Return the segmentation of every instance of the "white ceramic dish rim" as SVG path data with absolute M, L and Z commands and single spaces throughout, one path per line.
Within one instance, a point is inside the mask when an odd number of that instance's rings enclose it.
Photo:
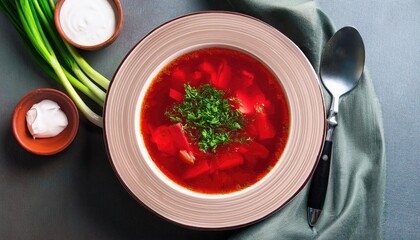
M 218 12 L 196 13 L 178 18 L 164 24 L 153 31 L 138 43 L 126 57 L 116 73 L 109 89 L 104 112 L 105 128 L 105 139 L 111 163 L 124 186 L 136 199 L 154 212 L 167 219 L 182 225 L 197 228 L 231 228 L 245 225 L 259 220 L 267 216 L 290 201 L 303 187 L 313 173 L 323 141 L 325 129 L 325 112 L 321 88 L 318 79 L 309 62 L 300 50 L 286 37 L 270 26 L 256 19 L 236 13 Z M 283 68 L 293 68 L 296 63 L 301 64 L 304 75 L 310 86 L 302 85 L 303 91 L 312 91 L 310 101 L 315 100 L 313 116 L 317 122 L 315 131 L 311 133 L 316 141 L 311 148 L 309 156 L 302 156 L 291 143 L 297 141 L 299 123 L 308 125 L 302 117 L 302 112 L 295 113 L 291 111 L 291 121 L 289 141 L 279 162 L 265 178 L 247 189 L 230 194 L 222 195 L 207 195 L 193 192 L 177 185 L 160 172 L 148 155 L 139 128 L 141 100 L 149 84 L 157 72 L 170 60 L 188 51 L 199 48 L 213 46 L 223 46 L 242 50 L 264 62 L 280 79 L 291 78 L 283 75 L 275 64 L 276 61 L 285 61 Z M 200 27 L 214 28 L 216 32 L 220 31 L 222 37 L 209 37 L 209 33 L 202 32 L 195 29 L 193 33 L 186 29 L 185 34 L 197 34 L 197 39 L 189 42 L 190 46 L 178 47 L 179 43 L 170 50 L 165 51 L 164 61 L 148 64 L 147 71 L 147 80 L 141 84 L 129 82 L 138 89 L 134 95 L 139 97 L 130 100 L 127 104 L 114 94 L 122 89 L 133 89 L 134 86 L 122 86 L 120 78 L 126 69 L 130 67 L 130 60 L 134 59 L 133 55 L 143 51 L 141 58 L 144 63 L 146 57 L 160 58 L 155 54 L 146 51 L 154 51 L 148 45 L 166 36 L 162 41 L 169 46 L 173 46 L 177 36 L 168 36 L 167 32 L 183 25 L 188 25 L 188 21 L 192 21 L 191 25 L 199 23 Z M 118 136 L 123 139 L 128 137 L 134 148 L 125 150 L 137 152 L 128 158 L 140 155 L 145 161 L 141 169 L 133 169 L 125 163 L 120 165 L 118 156 L 113 137 L 118 135 L 119 127 L 114 124 L 109 124 L 112 120 L 112 114 L 107 111 L 117 104 L 130 105 L 131 109 L 128 126 L 131 130 L 127 136 Z M 270 191 L 270 187 L 277 186 L 273 181 L 283 180 L 278 176 L 286 176 L 291 163 L 282 159 L 291 157 L 310 158 L 307 163 L 311 167 L 301 170 L 304 172 L 296 179 L 298 183 L 291 187 L 292 191 L 283 190 L 288 194 L 287 198 L 269 204 L 263 201 Z M 285 56 L 270 54 L 266 56 L 261 55 L 259 48 L 251 47 L 242 40 L 238 41 L 223 37 L 227 32 L 236 35 L 242 35 L 256 39 L 254 45 L 263 43 L 260 41 L 268 41 L 269 50 L 276 52 L 276 47 L 269 44 L 281 44 L 287 49 Z M 239 202 L 242 211 L 251 208 L 260 210 L 258 214 L 242 217 L 232 210 L 225 215 L 210 206 L 223 205 L 222 209 L 232 207 Z M 230 24 L 242 22 L 248 23 L 257 27 L 268 35 L 264 38 L 260 39 L 247 30 L 227 27 L 226 21 Z M 299 106 L 299 94 L 305 95 L 297 90 L 290 92 L 283 82 L 290 107 Z M 147 185 L 149 180 L 139 179 L 140 171 L 149 171 L 148 179 L 159 187 L 145 186 L 137 186 L 136 184 Z M 258 201 L 251 204 L 245 203 L 239 199 L 251 199 L 256 197 Z M 182 206 L 178 209 L 174 209 L 173 203 L 179 203 L 189 203 Z M 296 58 L 297 62 L 288 66 L 288 58 Z M 219 18 L 226 22 L 214 20 L 212 24 L 207 22 L 211 19 Z M 267 199 L 276 200 L 275 195 Z M 267 59 L 267 56 L 272 57 L 277 59 Z M 236 214 L 239 219 L 233 220 Z M 186 213 L 193 210 L 194 214 Z

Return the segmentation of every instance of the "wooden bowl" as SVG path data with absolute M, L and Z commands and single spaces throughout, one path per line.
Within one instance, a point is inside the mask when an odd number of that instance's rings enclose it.
M 16 139 L 21 146 L 28 151 L 40 155 L 53 155 L 63 150 L 72 143 L 77 133 L 79 124 L 79 118 L 78 111 L 74 103 L 67 95 L 60 91 L 48 88 L 40 88 L 42 89 L 37 89 L 29 93 L 22 98 L 17 105 L 14 111 L 12 121 L 13 133 Z M 58 104 L 67 117 L 68 121 L 68 125 L 61 133 L 54 137 L 48 138 L 40 138 L 34 139 L 28 129 L 26 122 L 26 114 L 31 107 L 44 99 L 52 100 Z
M 62 27 L 61 16 L 61 10 L 63 5 L 66 0 L 58 0 L 56 4 L 56 8 L 54 14 L 54 19 L 57 31 L 63 39 L 69 43 L 77 48 L 85 50 L 96 50 L 107 46 L 113 42 L 118 36 L 122 27 L 123 17 L 123 13 L 120 1 L 118 0 L 113 0 L 115 7 L 114 9 L 116 17 L 116 25 L 115 30 L 112 36 L 106 40 L 100 43 L 92 45 L 85 45 L 77 42 L 70 38 L 64 31 Z M 88 2 L 90 1 L 86 1 L 86 3 Z

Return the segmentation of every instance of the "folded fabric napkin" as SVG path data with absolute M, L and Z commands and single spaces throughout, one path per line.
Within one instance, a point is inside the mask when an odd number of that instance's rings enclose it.
M 339 124 L 334 132 L 334 141 L 329 184 L 322 214 L 315 227 L 309 227 L 307 220 L 307 199 L 309 184 L 291 201 L 277 212 L 265 220 L 240 230 L 231 237 L 234 239 L 381 239 L 384 203 L 385 175 L 386 169 L 383 128 L 380 107 L 371 80 L 365 69 L 358 87 L 349 94 L 341 98 L 338 120 Z M 314 1 L 308 0 L 228 0 L 235 10 L 258 18 L 270 24 L 287 36 L 302 50 L 318 73 L 322 50 L 325 44 L 335 31 L 333 24 L 323 12 L 318 9 Z M 331 97 L 324 89 L 325 98 L 328 110 Z

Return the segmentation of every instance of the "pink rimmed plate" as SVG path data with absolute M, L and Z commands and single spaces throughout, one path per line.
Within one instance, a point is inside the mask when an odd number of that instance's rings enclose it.
M 174 19 L 155 29 L 139 42 L 125 58 L 116 73 L 107 94 L 104 116 L 105 139 L 110 160 L 118 177 L 132 196 L 149 209 L 168 220 L 189 227 L 204 229 L 222 229 L 240 227 L 257 221 L 271 214 L 289 202 L 306 184 L 313 172 L 323 143 L 325 130 L 325 113 L 322 93 L 317 76 L 310 63 L 297 46 L 284 35 L 269 25 L 251 17 L 235 13 L 223 12 L 203 12 L 192 14 Z M 162 173 L 152 161 L 145 147 L 140 129 L 140 110 L 147 87 L 160 69 L 173 59 L 191 50 L 213 46 L 234 48 L 245 52 L 260 60 L 275 74 L 283 87 L 288 100 L 290 113 L 290 131 L 286 147 L 279 161 L 263 179 L 248 188 L 235 193 L 220 195 L 208 195 L 190 191 L 174 183 Z

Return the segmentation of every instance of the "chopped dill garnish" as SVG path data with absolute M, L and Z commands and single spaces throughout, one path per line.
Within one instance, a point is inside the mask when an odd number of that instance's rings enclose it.
M 182 124 L 189 137 L 196 141 L 200 149 L 205 152 L 212 151 L 214 152 L 218 146 L 227 144 L 233 142 L 243 142 L 244 138 L 241 135 L 240 131 L 243 127 L 245 123 L 245 119 L 242 113 L 232 106 L 237 102 L 235 99 L 224 98 L 224 91 L 215 89 L 211 85 L 207 84 L 195 88 L 187 84 L 184 85 L 185 93 L 183 102 L 174 105 L 164 114 L 173 122 Z

